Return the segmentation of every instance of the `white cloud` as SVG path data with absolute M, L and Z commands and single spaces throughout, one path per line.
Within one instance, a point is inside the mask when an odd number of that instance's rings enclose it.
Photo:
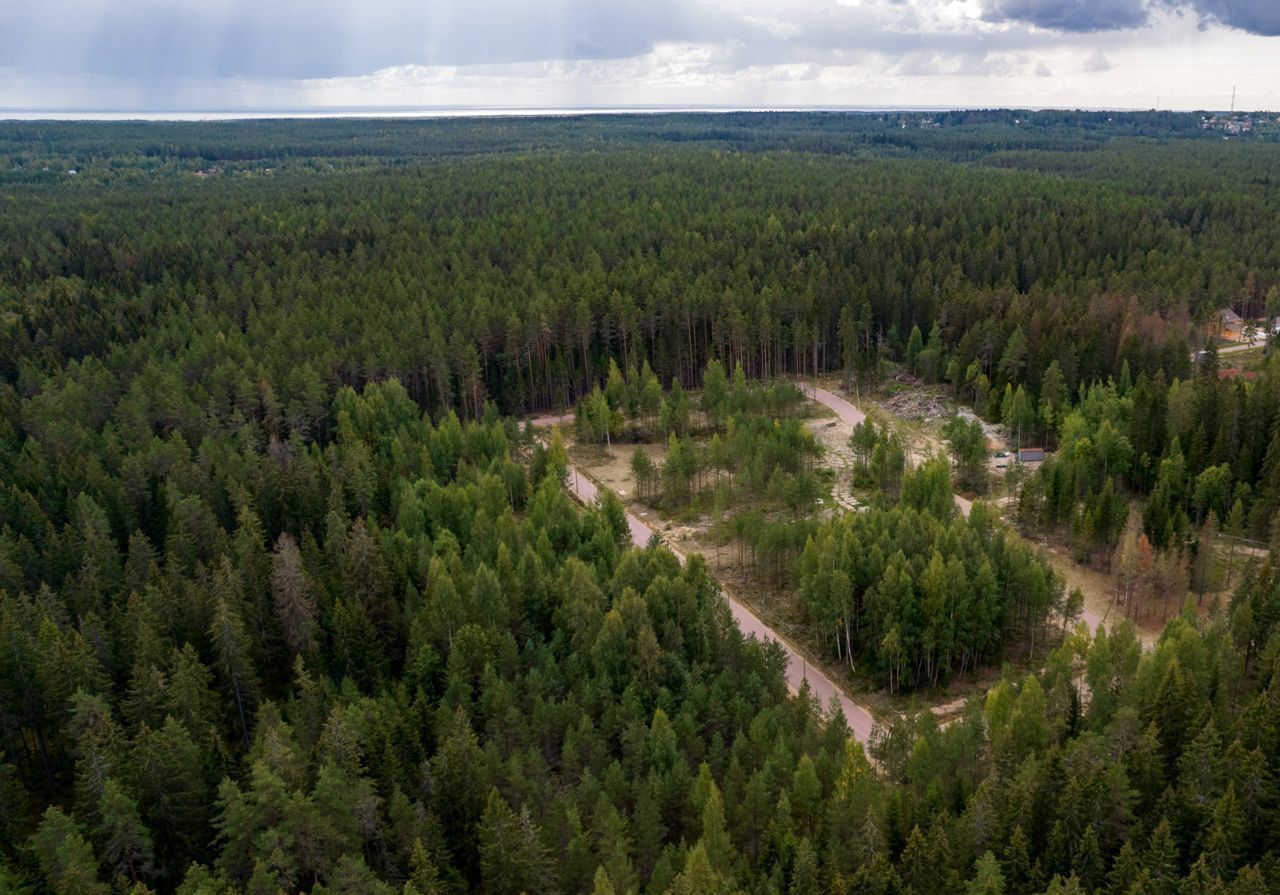
M 1090 74 L 1106 72 L 1112 69 L 1112 64 L 1105 54 L 1099 49 L 1094 49 L 1085 60 L 1081 68 L 1082 72 Z

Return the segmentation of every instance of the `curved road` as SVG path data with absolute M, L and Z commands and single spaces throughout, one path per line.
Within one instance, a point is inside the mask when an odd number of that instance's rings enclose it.
M 781 646 L 787 659 L 786 676 L 789 686 L 797 693 L 806 680 L 812 693 L 825 708 L 835 696 L 854 735 L 863 744 L 868 743 L 875 721 L 870 712 L 862 705 L 852 700 L 847 693 L 818 668 L 809 666 L 807 660 L 794 645 L 771 628 L 721 584 L 721 589 L 728 603 L 733 617 L 745 635 L 753 636 L 764 642 L 775 642 Z M 813 400 L 829 408 L 851 428 L 865 420 L 866 415 L 846 399 L 813 383 L 803 382 L 803 386 Z M 567 484 L 571 492 L 585 504 L 593 504 L 599 489 L 595 482 L 570 464 Z M 646 547 L 652 537 L 662 538 L 650 525 L 628 509 L 626 515 L 633 542 L 639 547 Z M 546 415 L 531 420 L 533 426 L 543 428 L 571 423 L 569 415 Z M 1081 619 L 1093 634 L 1105 623 L 1102 616 L 1087 608 L 1082 610 Z M 964 516 L 968 516 L 973 503 L 957 494 L 954 498 L 958 508 Z M 680 551 L 667 545 L 682 563 L 686 561 Z
M 802 391 L 807 391 L 811 399 L 826 406 L 835 412 L 839 418 L 852 428 L 867 419 L 865 413 L 859 410 L 846 399 L 811 382 L 802 382 Z M 967 517 L 972 508 L 972 501 L 957 494 L 953 496 L 956 504 L 962 514 Z
M 721 590 L 729 605 L 732 616 L 745 636 L 753 636 L 763 642 L 777 643 L 782 649 L 787 661 L 785 673 L 788 684 L 792 690 L 798 692 L 806 681 L 813 695 L 824 709 L 836 698 L 853 735 L 865 745 L 869 740 L 875 719 L 865 707 L 855 702 L 819 668 L 809 666 L 806 659 L 791 642 L 771 628 L 721 584 Z M 567 483 L 571 492 L 585 504 L 592 504 L 597 497 L 598 487 L 591 479 L 570 464 Z M 661 536 L 636 514 L 627 509 L 626 516 L 634 545 L 645 548 L 653 536 Z M 534 427 L 558 426 L 568 421 L 569 417 L 552 415 L 532 419 Z M 679 550 L 667 545 L 683 565 L 685 557 Z M 856 414 L 856 409 L 844 402 Z

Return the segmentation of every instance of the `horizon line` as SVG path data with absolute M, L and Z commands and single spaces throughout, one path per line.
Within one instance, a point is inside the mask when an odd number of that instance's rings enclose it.
M 876 104 L 749 105 L 745 104 L 649 104 L 638 103 L 571 106 L 478 104 L 387 105 L 369 106 L 269 106 L 181 108 L 97 107 L 93 106 L 48 108 L 0 105 L 0 121 L 187 121 L 211 119 L 224 120 L 371 118 L 535 117 L 680 113 L 695 114 L 767 113 L 774 112 L 869 114 L 892 112 L 914 113 L 972 111 L 1044 112 L 1051 111 L 1194 114 L 1226 112 L 1207 108 L 1165 109 L 1142 107 L 1066 105 L 1025 106 L 1008 105 Z M 1265 110 L 1237 110 L 1236 115 L 1271 114 Z

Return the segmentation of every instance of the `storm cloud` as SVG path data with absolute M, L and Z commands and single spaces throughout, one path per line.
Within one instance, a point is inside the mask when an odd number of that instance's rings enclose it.
M 1227 26 L 1251 33 L 1266 36 L 1280 36 L 1280 2 L 1276 0 L 1192 0 L 1190 7 L 1204 19 L 1215 21 Z
M 773 0 L 44 0 L 10 4 L 0 36 L 0 106 L 91 103 L 141 108 L 242 107 L 247 104 L 427 103 L 590 102 L 858 103 L 892 96 L 925 103 L 956 95 L 992 102 L 994 83 L 1039 102 L 1105 101 L 1104 95 L 1167 96 L 1172 89 L 1196 104 L 1237 82 L 1269 104 L 1276 83 L 1274 53 L 1258 36 L 1280 34 L 1280 0 L 790 0 L 782 5 Z M 1183 81 L 1188 51 L 1213 44 L 1220 75 Z M 1144 73 L 1142 83 L 1125 76 L 1136 69 Z
M 79 71 L 87 74 L 122 77 L 218 77 L 309 78 L 353 75 L 401 64 L 440 65 L 501 64 L 557 59 L 622 58 L 647 53 L 658 40 L 673 37 L 694 41 L 716 35 L 714 20 L 689 14 L 687 4 L 672 0 L 610 4 L 587 0 L 465 0 L 406 2 L 402 0 L 225 0 L 216 3 L 185 0 L 51 0 L 20 5 L 6 14 L 5 35 L 0 41 L 0 66 L 32 71 Z
M 1056 31 L 1080 33 L 1133 29 L 1147 24 L 1153 12 L 1158 9 L 1197 16 L 1204 22 L 1215 22 L 1241 31 L 1264 36 L 1280 36 L 1280 0 L 987 0 L 983 17 L 992 22 L 1016 22 Z
M 904 55 L 923 51 L 979 57 L 997 51 L 1012 52 L 1046 46 L 1050 41 L 1025 29 L 977 34 L 961 27 L 937 27 L 937 12 L 953 5 L 947 0 L 866 0 L 860 3 L 813 0 L 780 6 L 759 0 L 380 0 L 107 0 L 49 0 L 19 6 L 9 14 L 0 44 L 0 67 L 36 75 L 74 73 L 99 77 L 157 81 L 169 79 L 314 79 L 357 76 L 396 66 L 483 66 L 638 58 L 664 44 L 717 45 L 720 64 L 740 69 L 755 65 L 842 64 L 873 54 Z M 1064 7 L 1056 17 L 1065 31 L 1120 27 L 1123 16 L 1113 13 L 1105 24 L 1087 28 L 1088 15 L 1067 15 L 1068 0 L 998 0 L 1009 19 L 1037 15 L 1054 21 L 1053 4 Z M 1118 0 L 1097 0 L 1096 20 Z
M 1105 31 L 1138 27 L 1148 22 L 1149 10 L 1144 0 L 989 0 L 985 14 L 988 21 L 1007 22 L 1020 22 L 1046 29 L 1073 32 L 1086 32 Z
M 732 48 L 739 65 L 840 61 L 858 53 L 962 52 L 979 40 L 982 52 L 1035 48 L 1045 43 L 1028 30 L 975 34 L 960 28 L 937 28 L 938 14 L 956 5 L 944 0 L 867 0 L 857 3 L 817 0 L 779 5 L 754 0 L 362 0 L 60 0 L 18 4 L 8 12 L 0 48 L 0 67 L 32 74 L 68 73 L 121 78 L 232 78 L 288 79 L 354 76 L 398 65 L 455 66 L 634 58 L 663 43 L 718 43 Z M 1064 33 L 1112 32 L 1142 28 L 1159 8 L 1257 34 L 1280 34 L 1279 0 L 985 0 L 982 19 Z

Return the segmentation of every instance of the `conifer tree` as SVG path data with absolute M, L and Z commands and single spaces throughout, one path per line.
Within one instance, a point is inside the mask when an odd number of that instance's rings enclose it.
M 134 883 L 151 874 L 153 853 L 151 835 L 141 820 L 136 801 L 114 780 L 109 779 L 105 784 L 98 813 L 100 818 L 96 836 L 100 843 L 99 852 L 104 870 L 109 878 L 124 877 Z
M 303 566 L 301 554 L 296 543 L 290 535 L 282 532 L 277 540 L 271 563 L 271 586 L 276 618 L 283 630 L 286 644 L 294 654 L 307 652 L 315 648 L 316 608 L 309 581 Z
M 31 839 L 30 845 L 49 890 L 68 895 L 104 895 L 109 889 L 98 881 L 97 865 L 92 848 L 75 821 L 56 807 L 50 807 L 46 811 L 40 824 Z

